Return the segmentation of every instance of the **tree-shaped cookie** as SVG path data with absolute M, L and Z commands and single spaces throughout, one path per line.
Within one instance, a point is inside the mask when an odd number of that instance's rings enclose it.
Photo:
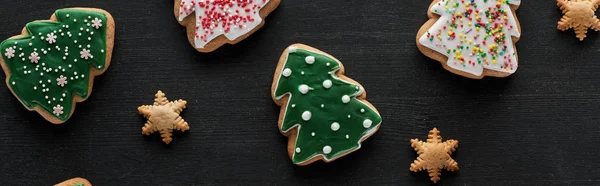
M 515 44 L 520 36 L 520 27 L 514 11 L 518 8 L 521 0 L 433 0 L 428 12 L 430 20 L 423 25 L 417 35 L 417 45 L 420 51 L 425 55 L 442 63 L 445 69 L 460 75 L 471 78 L 480 79 L 486 76 L 505 77 L 514 73 L 518 67 L 518 59 Z
M 445 169 L 449 171 L 458 171 L 459 169 L 458 164 L 451 156 L 454 151 L 458 148 L 458 141 L 454 140 L 448 140 L 443 142 L 439 131 L 435 128 L 429 132 L 428 139 L 424 142 L 416 138 L 411 140 L 411 145 L 417 153 L 419 155 L 417 159 L 411 164 L 410 169 L 411 171 L 416 172 L 423 170 L 427 170 L 429 174 L 431 181 L 437 183 L 440 179 L 442 169 Z
M 37 111 L 47 120 L 56 124 L 64 123 L 72 114 L 75 108 L 75 103 L 85 101 L 91 93 L 94 77 L 103 73 L 109 66 L 113 47 L 114 33 L 114 22 L 112 16 L 104 10 L 88 8 L 70 8 L 57 10 L 49 20 L 31 22 L 27 24 L 20 35 L 9 38 L 0 44 L 0 51 L 2 55 L 0 62 L 7 77 L 6 82 L 9 88 L 13 93 L 27 109 Z
M 207 53 L 215 50 L 226 43 L 235 44 L 241 41 L 259 29 L 264 25 L 264 18 L 274 10 L 276 9 L 281 0 L 175 0 L 174 12 L 180 24 L 186 27 L 189 42 L 195 47 L 197 51 Z
M 564 15 L 558 23 L 558 30 L 564 31 L 573 28 L 576 34 L 576 37 L 582 41 L 585 39 L 588 29 L 590 28 L 596 31 L 600 31 L 600 21 L 597 17 L 595 12 L 600 4 L 600 0 L 557 0 L 557 5 L 562 11 Z
M 377 131 L 382 120 L 376 109 L 366 100 L 366 94 L 362 86 L 357 82 L 343 75 L 344 69 L 341 63 L 333 57 L 323 52 L 305 45 L 297 44 L 291 46 L 285 51 L 280 59 L 274 78 L 272 89 L 272 98 L 281 108 L 279 119 L 279 128 L 282 133 L 289 138 L 288 152 L 294 164 L 305 165 L 321 159 L 327 162 L 332 161 L 354 151 L 359 149 L 362 141 L 366 139 Z

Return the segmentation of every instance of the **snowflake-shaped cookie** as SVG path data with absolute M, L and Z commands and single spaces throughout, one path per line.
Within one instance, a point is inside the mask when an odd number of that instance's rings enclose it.
M 589 27 L 590 28 L 596 31 L 600 31 L 600 21 L 595 14 L 595 12 L 600 4 L 600 0 L 557 0 L 557 5 L 562 11 L 564 15 L 558 23 L 558 29 L 564 31 L 573 28 L 577 36 L 582 42 L 585 38 Z
M 417 139 L 411 139 L 411 145 L 419 155 L 415 161 L 411 164 L 410 169 L 411 171 L 416 172 L 423 170 L 427 170 L 432 181 L 435 183 L 440 180 L 441 170 L 445 169 L 449 171 L 456 171 L 459 169 L 458 164 L 455 160 L 451 158 L 451 154 L 458 148 L 458 141 L 454 140 L 447 140 L 446 142 L 442 142 L 442 138 L 439 134 L 441 133 L 435 128 L 429 132 L 428 139 L 424 142 Z
M 160 133 L 163 140 L 168 145 L 172 140 L 171 136 L 174 129 L 182 131 L 186 131 L 190 129 L 188 123 L 179 115 L 182 110 L 186 108 L 186 101 L 181 99 L 176 101 L 169 102 L 165 96 L 164 92 L 158 91 L 155 100 L 154 105 L 145 105 L 138 108 L 139 113 L 144 115 L 148 120 L 144 127 L 142 129 L 142 134 L 149 135 L 157 131 Z

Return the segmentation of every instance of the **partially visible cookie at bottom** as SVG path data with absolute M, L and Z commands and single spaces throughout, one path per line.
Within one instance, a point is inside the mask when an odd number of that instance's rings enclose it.
M 288 146 L 287 151 L 290 158 L 294 164 L 302 166 L 307 165 L 319 160 L 330 162 L 342 157 L 361 148 L 361 143 L 374 134 L 380 127 L 382 119 L 376 108 L 366 100 L 366 92 L 362 85 L 344 75 L 344 67 L 340 61 L 326 53 L 306 45 L 295 44 L 288 47 L 283 53 L 277 65 L 271 91 L 272 98 L 277 105 L 281 106 L 278 124 L 281 133 L 288 138 Z
M 55 186 L 91 186 L 91 183 L 87 180 L 83 178 L 73 178 L 68 180 L 67 180 L 63 182 L 53 185 Z

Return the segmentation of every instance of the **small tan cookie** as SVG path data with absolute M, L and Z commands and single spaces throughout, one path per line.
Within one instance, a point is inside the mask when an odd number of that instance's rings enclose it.
M 562 11 L 564 15 L 558 23 L 558 30 L 564 31 L 573 28 L 576 34 L 576 37 L 583 41 L 586 37 L 587 32 L 589 27 L 590 28 L 596 31 L 600 31 L 600 21 L 597 17 L 595 13 L 597 9 L 600 4 L 600 0 L 557 0 L 557 5 Z
M 67 180 L 63 182 L 57 184 L 54 186 L 91 186 L 91 183 L 87 180 L 83 178 L 73 178 L 68 180 Z
M 137 108 L 140 114 L 144 115 L 148 120 L 144 127 L 142 129 L 142 134 L 149 135 L 157 131 L 160 133 L 163 140 L 168 145 L 172 140 L 171 136 L 174 129 L 179 130 L 183 132 L 189 130 L 190 128 L 187 122 L 179 115 L 186 106 L 187 102 L 181 99 L 174 101 L 169 102 L 165 96 L 165 94 L 159 90 L 155 97 L 154 105 L 144 105 Z
M 278 7 L 280 0 L 213 0 L 209 1 L 201 0 L 174 0 L 174 13 L 180 24 L 186 27 L 189 42 L 194 46 L 197 51 L 206 53 L 212 52 L 226 43 L 235 44 L 245 39 L 263 26 L 265 17 Z
M 440 180 L 441 170 L 445 169 L 449 171 L 458 171 L 459 169 L 458 164 L 455 160 L 451 158 L 451 154 L 458 148 L 458 140 L 447 140 L 446 142 L 442 142 L 442 138 L 439 134 L 441 133 L 435 128 L 429 132 L 428 138 L 425 143 L 416 138 L 411 140 L 411 145 L 419 155 L 415 161 L 411 164 L 410 169 L 411 171 L 416 172 L 423 170 L 427 170 L 432 181 L 436 183 Z

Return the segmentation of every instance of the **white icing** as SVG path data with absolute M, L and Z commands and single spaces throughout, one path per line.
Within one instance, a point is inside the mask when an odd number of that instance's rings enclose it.
M 313 88 L 312 88 L 307 85 L 303 84 L 304 85 L 300 85 L 298 89 L 299 89 L 299 90 L 302 94 L 306 94 L 311 90 L 313 90 Z
M 262 23 L 262 19 L 259 13 L 260 11 L 270 0 L 253 0 L 244 7 L 239 7 L 243 4 L 240 2 L 249 2 L 247 1 L 231 1 L 229 6 L 214 6 L 214 0 L 182 0 L 179 9 L 179 21 L 183 21 L 185 17 L 189 16 L 191 13 L 195 12 L 195 20 L 197 28 L 195 33 L 198 37 L 194 37 L 195 48 L 202 48 L 211 41 L 221 35 L 223 35 L 230 40 L 234 40 L 241 36 L 246 34 Z M 207 11 L 211 11 L 213 10 L 220 15 L 224 15 L 225 19 L 233 19 L 233 16 L 239 16 L 245 18 L 249 17 L 254 21 L 241 21 L 238 17 L 237 22 L 225 20 L 215 18 L 213 14 L 210 18 L 205 15 Z M 215 23 L 209 27 L 211 28 L 203 28 L 203 18 L 214 22 Z M 223 27 L 223 23 L 232 23 L 228 31 Z M 253 7 L 260 7 L 260 9 L 251 10 L 247 13 L 246 8 L 253 9 Z M 205 34 L 207 38 L 202 38 L 199 36 L 204 36 Z M 238 25 L 242 25 L 241 29 Z
M 296 153 L 300 153 L 301 151 L 302 150 L 298 147 L 295 149 Z
M 337 131 L 341 128 L 340 127 L 339 123 L 335 122 L 331 124 L 331 130 L 333 131 Z
M 328 154 L 331 153 L 332 149 L 331 146 L 327 146 L 329 145 L 323 147 L 323 152 L 324 154 Z
M 288 49 L 289 54 L 290 53 L 295 53 L 296 52 L 298 48 L 294 46 L 290 47 Z
M 303 120 L 308 121 L 311 119 L 312 115 L 313 114 L 309 111 L 305 111 L 304 113 L 303 111 L 302 118 Z
M 305 58 L 306 63 L 309 64 L 314 64 L 315 60 L 315 57 L 313 56 L 309 56 Z
M 291 69 L 287 68 L 283 70 L 282 75 L 285 77 L 289 77 L 290 76 L 292 72 Z
M 372 120 L 368 119 L 365 119 L 363 122 L 363 127 L 366 128 L 370 128 L 372 125 Z
M 349 103 L 350 101 L 350 97 L 348 95 L 344 95 L 344 97 L 343 95 L 341 99 L 343 103 Z
M 466 7 L 460 0 L 442 0 L 432 6 L 430 11 L 441 16 L 437 22 L 418 40 L 420 44 L 448 57 L 447 65 L 451 68 L 469 73 L 478 76 L 483 75 L 483 68 L 506 73 L 514 73 L 518 68 L 516 53 L 511 36 L 520 37 L 520 33 L 518 29 L 518 25 L 509 5 L 503 0 L 474 0 L 474 2 L 480 10 L 478 14 L 474 11 L 470 15 L 465 15 Z M 491 45 L 496 43 L 492 34 L 485 40 L 487 45 L 479 46 L 479 48 L 488 54 L 486 57 L 481 57 L 473 52 L 476 44 L 480 44 L 484 39 L 486 34 L 486 30 L 483 26 L 476 32 L 476 16 L 480 17 L 483 23 L 492 25 L 496 22 L 502 22 L 506 21 L 509 24 L 503 26 L 502 31 L 505 35 L 505 44 L 498 45 L 498 50 L 500 50 L 505 46 L 507 47 L 506 52 L 498 56 L 494 63 L 489 51 Z M 507 11 L 507 20 L 502 17 L 490 22 L 486 14 L 488 7 L 496 7 L 500 2 L 500 8 Z M 456 23 L 463 26 L 452 30 L 456 35 L 455 39 L 451 39 L 448 34 L 453 15 L 460 13 L 465 17 L 456 20 Z M 448 53 L 448 50 L 455 50 L 462 40 L 462 45 L 470 47 L 461 49 L 459 54 L 452 52 Z M 520 0 L 509 0 L 509 4 L 520 5 Z M 432 42 L 427 36 L 427 33 L 431 33 L 434 37 Z M 464 62 L 456 58 L 460 55 L 464 58 Z M 483 62 L 478 63 L 478 58 Z M 459 6 L 453 6 L 458 2 Z M 461 39 L 459 34 L 463 34 Z M 468 44 L 470 40 L 473 44 Z M 480 36 L 475 38 L 478 34 Z
M 323 87 L 327 89 L 331 88 L 332 84 L 332 81 L 330 80 L 325 80 L 322 85 L 323 85 Z

